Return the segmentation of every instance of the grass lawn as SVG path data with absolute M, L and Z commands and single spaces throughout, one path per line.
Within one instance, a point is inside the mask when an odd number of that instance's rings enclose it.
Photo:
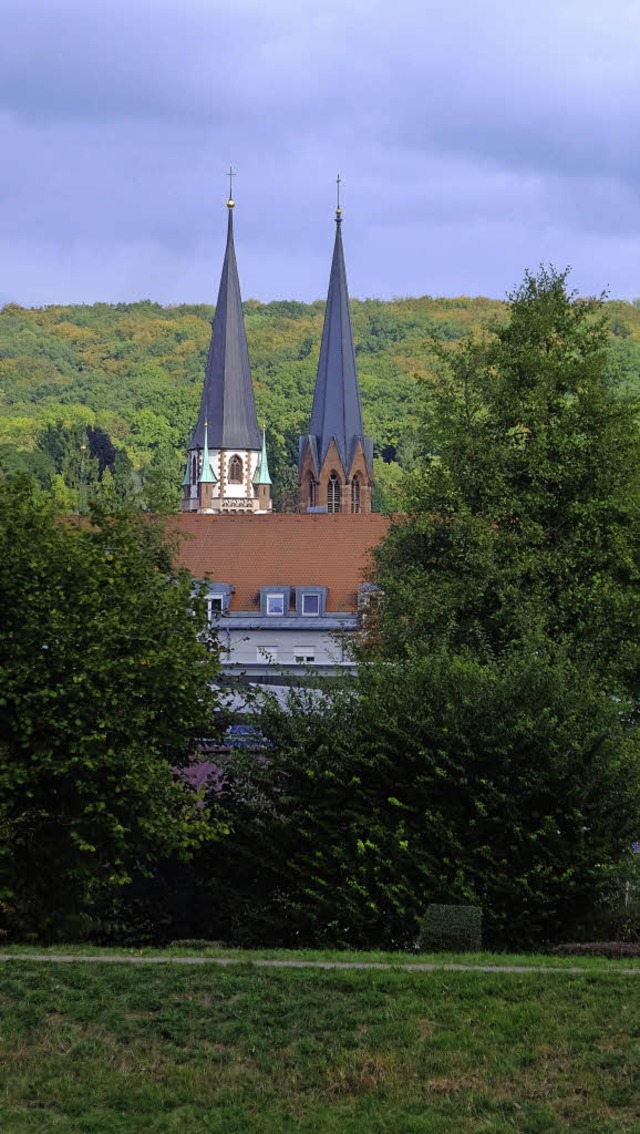
M 636 1134 L 640 1129 L 640 987 L 637 976 L 623 976 L 613 967 L 580 975 L 375 971 L 257 969 L 250 964 L 204 967 L 40 964 L 22 958 L 0 963 L 0 1131 L 4 1134 L 261 1134 L 497 1134 L 509 1131 L 530 1134 L 562 1131 Z

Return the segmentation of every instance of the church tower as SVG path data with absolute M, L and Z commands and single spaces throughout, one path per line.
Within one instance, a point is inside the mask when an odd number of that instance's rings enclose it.
M 228 227 L 226 248 L 205 373 L 204 385 L 197 424 L 189 445 L 187 464 L 183 485 L 183 512 L 269 513 L 272 507 L 269 475 L 264 438 L 258 427 L 252 384 L 233 234 L 233 201 L 230 196 L 228 202 Z
M 300 438 L 299 461 L 301 510 L 316 509 L 333 513 L 371 513 L 373 440 L 364 434 L 341 231 L 342 214 L 338 197 L 335 241 L 309 434 Z

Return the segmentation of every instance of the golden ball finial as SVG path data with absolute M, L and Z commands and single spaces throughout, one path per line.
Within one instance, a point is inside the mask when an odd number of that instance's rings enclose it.
M 229 198 L 227 202 L 227 206 L 229 209 L 233 209 L 235 205 L 234 199 L 230 198 Z

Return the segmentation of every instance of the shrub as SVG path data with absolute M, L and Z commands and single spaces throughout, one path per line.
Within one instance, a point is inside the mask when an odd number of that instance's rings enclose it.
M 609 941 L 607 942 L 591 942 L 565 943 L 558 946 L 553 950 L 554 954 L 564 956 L 603 956 L 608 958 L 629 957 L 640 957 L 640 942 L 631 942 Z
M 419 948 L 423 951 L 442 951 L 465 952 L 479 951 L 482 946 L 482 907 L 467 905 L 444 905 L 430 904 L 421 923 L 418 941 Z

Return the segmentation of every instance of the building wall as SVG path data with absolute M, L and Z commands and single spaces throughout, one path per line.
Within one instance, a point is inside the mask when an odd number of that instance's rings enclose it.
M 343 632 L 333 632 L 320 629 L 272 628 L 268 626 L 249 629 L 236 629 L 225 619 L 221 619 L 218 627 L 222 666 L 227 671 L 249 667 L 274 672 L 280 667 L 341 667 L 353 665 L 341 639 Z

